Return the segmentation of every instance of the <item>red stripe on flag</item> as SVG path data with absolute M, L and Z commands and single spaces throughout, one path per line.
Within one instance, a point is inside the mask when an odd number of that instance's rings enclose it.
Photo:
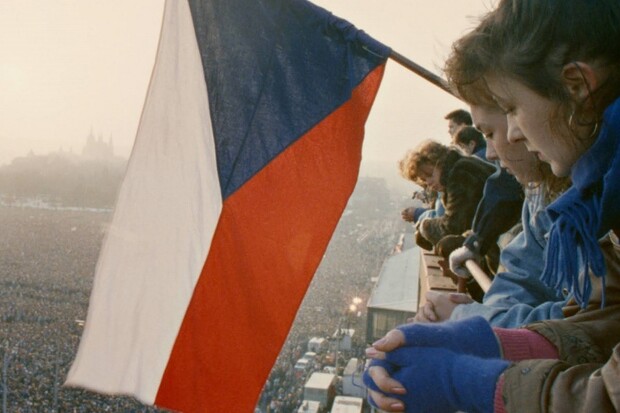
M 225 201 L 210 251 L 174 346 L 155 401 L 156 405 L 186 412 L 253 412 L 257 399 L 290 328 L 303 297 L 357 181 L 365 123 L 384 71 L 384 64 L 375 69 L 353 92 L 351 99 L 278 156 L 254 177 Z

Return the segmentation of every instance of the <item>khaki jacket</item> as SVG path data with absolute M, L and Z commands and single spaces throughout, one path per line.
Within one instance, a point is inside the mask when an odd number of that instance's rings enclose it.
M 504 372 L 503 396 L 507 412 L 531 413 L 544 412 L 560 413 L 573 412 L 620 412 L 620 248 L 615 237 L 611 233 L 600 242 L 605 258 L 607 269 L 606 308 L 600 309 L 601 286 L 599 280 L 592 276 L 594 286 L 591 302 L 587 309 L 579 311 L 577 306 L 569 306 L 564 310 L 568 318 L 561 320 L 548 320 L 525 327 L 544 336 L 558 348 L 561 360 L 531 360 L 515 363 Z

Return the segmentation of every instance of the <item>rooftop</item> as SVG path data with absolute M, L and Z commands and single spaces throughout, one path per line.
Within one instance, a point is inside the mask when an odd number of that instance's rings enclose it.
M 387 259 L 382 266 L 377 283 L 368 302 L 367 308 L 391 310 L 397 311 L 416 312 L 418 308 L 419 272 L 420 266 L 420 254 L 419 247 L 416 246 L 394 255 Z

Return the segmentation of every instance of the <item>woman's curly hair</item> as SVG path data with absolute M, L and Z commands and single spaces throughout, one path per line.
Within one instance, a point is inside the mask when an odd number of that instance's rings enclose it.
M 423 142 L 414 149 L 409 150 L 403 158 L 399 162 L 399 169 L 401 176 L 422 186 L 425 186 L 423 181 L 419 178 L 421 168 L 425 165 L 437 166 L 441 167 L 451 148 L 432 140 L 428 140 Z

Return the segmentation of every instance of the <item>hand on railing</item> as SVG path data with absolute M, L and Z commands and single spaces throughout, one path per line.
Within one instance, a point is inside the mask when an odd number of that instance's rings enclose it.
M 465 265 L 482 290 L 486 293 L 490 287 L 492 281 L 484 271 L 480 267 L 476 261 L 472 260 L 466 260 Z
M 483 291 L 485 292 L 490 288 L 491 280 L 487 275 L 480 267 L 476 261 L 479 257 L 475 253 L 465 246 L 462 246 L 451 253 L 449 257 L 450 270 L 460 277 L 466 278 L 473 277 L 478 283 Z
M 412 321 L 429 323 L 445 321 L 449 320 L 452 313 L 457 306 L 463 304 L 468 304 L 474 301 L 467 294 L 459 293 L 450 293 L 435 291 L 427 291 L 425 295 L 426 300 L 423 306 L 419 308 L 417 313 Z

